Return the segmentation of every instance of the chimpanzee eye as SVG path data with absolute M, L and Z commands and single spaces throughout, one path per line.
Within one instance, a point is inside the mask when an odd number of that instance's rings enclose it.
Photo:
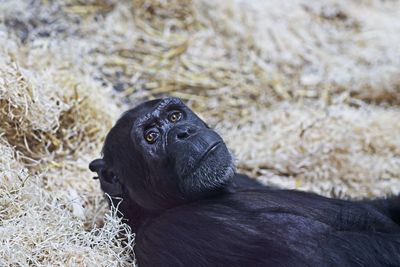
M 145 135 L 145 139 L 149 144 L 153 144 L 157 139 L 159 135 L 159 133 L 155 131 L 148 131 Z
M 168 119 L 169 121 L 174 123 L 175 122 L 179 121 L 181 119 L 182 115 L 182 113 L 178 111 L 176 111 L 172 113 L 168 116 Z

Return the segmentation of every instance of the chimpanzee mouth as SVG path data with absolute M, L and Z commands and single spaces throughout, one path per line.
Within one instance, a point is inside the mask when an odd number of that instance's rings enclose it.
M 179 165 L 180 169 L 178 171 L 179 177 L 186 182 L 197 183 L 197 182 L 202 183 L 207 180 L 212 181 L 213 184 L 222 179 L 226 172 L 226 169 L 233 169 L 232 164 L 231 156 L 224 143 L 221 139 L 213 142 L 205 148 L 201 154 L 193 161 L 186 164 Z M 194 186 L 193 184 L 190 186 Z
M 181 180 L 180 188 L 183 193 L 191 198 L 195 198 L 201 196 L 205 196 L 213 193 L 222 188 L 227 184 L 228 184 L 231 178 L 234 174 L 234 167 L 231 155 L 230 154 L 223 141 L 219 141 L 209 145 L 201 157 L 199 157 L 195 164 L 188 168 L 189 171 L 187 175 L 181 176 L 185 178 Z
M 207 157 L 217 149 L 218 149 L 218 147 L 223 143 L 220 141 L 218 141 L 207 148 L 206 152 L 202 155 L 198 161 L 198 163 L 200 163 L 206 159 L 207 159 Z

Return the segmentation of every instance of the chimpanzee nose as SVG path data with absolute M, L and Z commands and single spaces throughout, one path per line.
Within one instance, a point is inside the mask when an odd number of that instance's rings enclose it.
M 182 125 L 176 127 L 175 133 L 174 133 L 177 140 L 182 140 L 186 139 L 191 136 L 195 134 L 197 130 L 196 129 L 194 126 L 188 125 Z

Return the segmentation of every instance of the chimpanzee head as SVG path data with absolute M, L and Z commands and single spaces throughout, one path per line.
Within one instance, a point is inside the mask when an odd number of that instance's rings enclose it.
M 103 149 L 103 158 L 95 160 L 89 166 L 91 170 L 98 173 L 103 191 L 113 196 L 127 196 L 133 201 L 145 209 L 154 210 L 166 208 L 211 195 L 224 189 L 234 175 L 234 167 L 231 155 L 222 139 L 215 131 L 211 129 L 185 105 L 178 98 L 167 98 L 145 102 L 123 114 L 108 134 Z

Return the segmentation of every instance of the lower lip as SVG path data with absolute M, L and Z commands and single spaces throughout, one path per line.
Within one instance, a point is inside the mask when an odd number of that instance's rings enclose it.
M 221 143 L 222 142 L 219 142 L 215 144 L 205 153 L 208 154 L 215 150 Z
M 222 142 L 218 142 L 214 144 L 206 151 L 206 153 L 201 157 L 200 161 L 201 161 L 206 158 L 209 154 L 216 150 L 217 148 L 221 143 Z

